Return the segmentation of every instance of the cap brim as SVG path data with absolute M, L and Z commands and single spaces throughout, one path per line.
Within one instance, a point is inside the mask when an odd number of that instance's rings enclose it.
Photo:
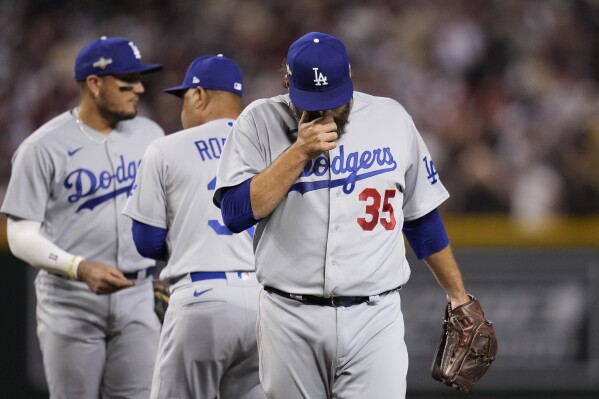
M 163 92 L 170 94 L 172 94 L 178 97 L 183 97 L 184 94 L 189 88 L 183 85 L 179 85 L 181 86 L 177 86 L 169 88 L 163 90 Z
M 163 65 L 157 64 L 143 64 L 132 67 L 114 70 L 107 70 L 105 74 L 115 75 L 124 74 L 131 74 L 135 73 L 146 74 L 157 72 L 163 69 Z
M 333 109 L 343 106 L 349 102 L 353 95 L 353 84 L 351 79 L 349 79 L 338 87 L 324 91 L 307 91 L 298 89 L 292 86 L 289 87 L 289 91 L 291 102 L 297 107 L 302 110 L 309 111 L 319 111 Z
M 145 64 L 147 65 L 143 65 L 136 71 L 142 74 L 147 74 L 157 72 L 163 69 L 163 65 L 157 64 Z

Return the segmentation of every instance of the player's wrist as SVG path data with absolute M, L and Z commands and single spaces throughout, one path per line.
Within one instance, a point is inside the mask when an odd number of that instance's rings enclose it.
M 297 163 L 303 166 L 307 161 L 311 159 L 310 154 L 306 150 L 306 149 L 296 142 L 286 151 L 287 157 L 291 157 L 296 161 L 293 163 Z
M 73 280 L 78 280 L 79 278 L 79 267 L 81 263 L 84 259 L 80 256 L 78 255 L 74 255 L 70 261 L 67 272 L 68 277 Z
M 466 293 L 464 292 L 457 294 L 447 295 L 447 299 L 448 301 L 451 305 L 452 309 L 454 309 L 462 305 L 471 301 L 471 297 Z

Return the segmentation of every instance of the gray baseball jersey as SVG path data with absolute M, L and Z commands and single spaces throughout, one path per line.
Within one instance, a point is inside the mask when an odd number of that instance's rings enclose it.
M 258 295 L 261 288 L 255 277 L 252 238 L 253 229 L 236 235 L 223 225 L 219 209 L 211 203 L 215 187 L 216 169 L 227 135 L 233 124 L 232 119 L 219 119 L 157 139 L 148 148 L 142 159 L 134 193 L 125 206 L 124 214 L 145 224 L 167 229 L 168 262 L 161 272 L 161 278 L 173 281 L 170 300 L 162 329 L 152 386 L 151 398 L 197 397 L 202 398 L 237 398 L 258 399 L 264 397 L 259 380 L 255 327 L 258 308 Z
M 421 217 L 440 205 L 449 195 L 439 179 L 430 155 L 410 116 L 400 104 L 393 100 L 355 92 L 347 130 L 337 141 L 336 148 L 309 161 L 295 183 L 276 209 L 257 225 L 255 237 L 256 270 L 260 283 L 291 293 L 325 296 L 370 296 L 396 288 L 408 280 L 410 272 L 405 255 L 402 232 L 403 221 Z M 288 94 L 254 102 L 240 115 L 226 143 L 218 170 L 215 199 L 219 201 L 221 188 L 239 184 L 262 171 L 290 146 L 297 132 L 297 124 L 290 112 Z
M 130 219 L 122 215 L 122 209 L 132 188 L 143 152 L 149 143 L 165 134 L 158 125 L 146 118 L 140 117 L 120 122 L 115 130 L 107 137 L 89 127 L 80 128 L 71 112 L 65 112 L 42 126 L 20 145 L 13 158 L 12 172 L 1 212 L 20 218 L 43 222 L 41 233 L 63 250 L 96 261 L 114 265 L 126 273 L 150 267 L 154 262 L 139 255 L 132 240 Z
M 112 265 L 125 272 L 144 270 L 154 264 L 153 260 L 142 258 L 137 252 L 132 239 L 130 219 L 122 215 L 122 208 L 133 187 L 138 167 L 145 149 L 150 142 L 164 134 L 158 125 L 143 117 L 121 121 L 108 137 L 84 125 L 79 126 L 72 112 L 65 112 L 42 126 L 20 145 L 13 158 L 12 174 L 1 211 L 14 217 L 42 222 L 42 234 L 62 249 L 91 260 Z M 148 398 L 153 366 L 158 343 L 159 323 L 154 311 L 151 278 L 142 278 L 142 272 L 134 286 L 109 295 L 97 295 L 91 292 L 85 283 L 54 275 L 41 270 L 35 280 L 37 301 L 37 331 L 44 360 L 45 374 L 52 397 L 96 397 L 100 391 L 104 397 Z
M 148 147 L 141 164 L 134 194 L 128 201 L 124 209 L 124 214 L 143 223 L 153 226 L 168 229 L 167 242 L 169 257 L 168 262 L 161 272 L 161 279 L 172 280 L 192 272 L 203 271 L 254 271 L 254 264 L 251 231 L 240 234 L 234 234 L 224 226 L 219 209 L 211 204 L 216 184 L 216 167 L 225 143 L 225 139 L 233 124 L 233 119 L 219 119 L 157 140 Z

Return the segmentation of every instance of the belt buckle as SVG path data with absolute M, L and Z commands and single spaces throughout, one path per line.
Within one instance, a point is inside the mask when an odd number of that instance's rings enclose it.
M 336 296 L 332 296 L 330 297 L 331 305 L 336 308 L 339 307 L 347 307 L 347 300 L 342 297 Z
M 363 301 L 360 301 L 358 297 L 331 297 L 331 305 L 336 308 L 339 307 L 348 307 L 356 305 L 362 302 Z

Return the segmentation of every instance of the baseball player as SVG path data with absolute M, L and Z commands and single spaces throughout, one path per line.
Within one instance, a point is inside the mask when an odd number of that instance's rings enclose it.
M 148 398 L 160 327 L 153 309 L 152 272 L 155 261 L 141 257 L 135 249 L 131 234 L 131 221 L 122 214 L 123 206 L 132 189 L 143 152 L 150 142 L 165 134 L 159 126 L 146 118 L 136 116 L 139 97 L 145 91 L 139 76 L 163 69 L 159 64 L 142 64 L 140 52 L 134 43 L 126 39 L 103 37 L 88 44 L 80 50 L 75 61 L 75 77 L 80 89 L 80 102 L 76 107 L 59 115 L 39 128 L 20 145 L 12 159 L 12 174 L 1 211 L 8 215 L 8 242 L 13 255 L 41 270 L 35 280 L 37 303 L 37 332 L 43 357 L 45 373 L 51 398 Z
M 405 398 L 408 360 L 399 290 L 410 276 L 403 243 L 402 228 L 417 255 L 428 264 L 454 307 L 467 302 L 468 298 L 444 228 L 436 208 L 448 197 L 431 157 L 411 118 L 403 107 L 392 99 L 377 97 L 354 91 L 347 52 L 343 43 L 336 38 L 322 33 L 312 32 L 301 37 L 289 47 L 285 78 L 289 94 L 255 101 L 241 113 L 227 141 L 219 163 L 214 201 L 220 205 L 225 224 L 236 232 L 258 222 L 254 239 L 257 275 L 264 288 L 260 295 L 260 311 L 257 328 L 262 386 L 268 398 Z
M 160 279 L 172 282 L 170 300 L 162 329 L 151 394 L 151 398 L 200 398 L 243 399 L 264 398 L 258 375 L 258 357 L 255 329 L 260 287 L 255 275 L 251 231 L 235 235 L 222 223 L 219 210 L 212 204 L 217 166 L 227 135 L 240 112 L 243 89 L 242 72 L 230 58 L 220 55 L 199 57 L 191 63 L 181 85 L 164 90 L 183 99 L 181 119 L 184 130 L 157 140 L 150 145 L 143 156 L 134 193 L 125 206 L 124 214 L 133 219 L 133 236 L 140 254 L 157 259 L 168 259 L 167 265 L 161 272 Z

